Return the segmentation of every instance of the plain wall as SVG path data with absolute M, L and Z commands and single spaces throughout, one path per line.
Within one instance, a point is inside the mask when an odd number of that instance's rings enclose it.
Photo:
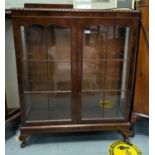
M 19 97 L 18 93 L 17 76 L 16 66 L 15 55 L 14 43 L 13 39 L 12 24 L 11 19 L 7 19 L 5 22 L 5 82 L 6 80 L 5 84 L 7 104 L 9 108 L 12 108 L 19 107 Z
M 57 4 L 72 4 L 73 2 L 73 0 L 5 0 L 5 8 L 8 9 L 12 7 L 23 7 L 24 5 L 24 3 L 42 3 Z

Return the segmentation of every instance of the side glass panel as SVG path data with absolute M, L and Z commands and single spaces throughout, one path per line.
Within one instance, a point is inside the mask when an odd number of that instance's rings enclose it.
M 28 26 L 21 26 L 21 30 L 22 48 L 21 60 L 23 65 L 23 76 L 24 84 L 23 82 L 24 94 L 24 102 L 26 109 L 26 117 L 28 121 L 51 120 L 62 120 L 66 119 L 71 120 L 71 29 L 62 27 L 56 25 L 52 25 L 45 27 L 38 25 L 32 25 Z
M 29 94 L 24 94 L 24 102 L 26 110 L 26 118 L 28 121 L 35 120 L 48 120 L 48 94 L 33 94 L 27 93 Z
M 108 27 L 101 25 L 96 26 L 92 26 L 86 27 L 83 33 L 83 62 L 82 60 L 83 65 L 82 86 L 82 119 L 96 118 L 100 119 L 118 117 L 124 117 L 124 110 L 125 98 L 127 87 L 127 77 L 129 60 L 129 56 L 128 52 L 130 36 L 130 27 L 122 27 L 117 25 Z

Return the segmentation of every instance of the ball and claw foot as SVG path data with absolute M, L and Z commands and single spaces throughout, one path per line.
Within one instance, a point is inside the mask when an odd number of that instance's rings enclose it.
M 123 137 L 123 141 L 126 142 L 130 142 L 129 136 L 131 135 L 131 131 L 129 130 L 122 130 L 121 133 Z
M 21 143 L 20 147 L 22 148 L 26 147 L 27 143 L 27 139 L 28 135 L 22 134 L 19 136 L 19 141 L 20 139 Z
M 132 128 L 130 132 L 130 137 L 134 137 L 135 135 L 134 128 Z
M 26 147 L 27 144 L 26 141 L 22 141 L 20 147 L 22 148 Z

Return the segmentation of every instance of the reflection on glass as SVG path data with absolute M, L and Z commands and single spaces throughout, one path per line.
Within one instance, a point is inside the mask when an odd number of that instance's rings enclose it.
M 56 60 L 58 59 L 67 60 L 71 60 L 71 40 L 70 36 L 71 32 L 70 29 L 61 27 L 59 26 L 53 25 L 46 28 L 39 25 L 33 25 L 29 26 L 22 26 L 21 29 L 22 49 L 23 47 L 22 53 L 22 57 L 25 59 L 52 59 Z
M 109 89 L 126 89 L 126 81 L 127 67 L 129 59 L 128 51 L 129 41 L 129 29 L 128 27 L 124 27 L 116 26 L 107 27 L 100 25 L 98 26 L 93 26 L 87 27 L 84 31 L 83 55 L 83 79 L 82 88 L 83 90 L 96 89 L 100 89 L 104 90 Z
M 129 34 L 127 34 L 127 31 L 130 29 L 127 27 L 114 26 L 108 27 L 101 25 L 98 26 L 93 26 L 87 27 L 84 31 L 84 51 L 83 58 L 86 59 L 94 58 L 97 59 L 123 59 L 124 57 L 124 49 L 126 45 L 128 47 L 127 43 L 125 46 L 125 39 L 127 39 L 126 36 L 129 38 Z
M 25 78 L 24 86 L 25 90 L 30 91 L 48 91 L 67 90 L 71 90 L 71 39 L 70 37 L 71 33 L 70 29 L 61 27 L 56 25 L 52 25 L 45 28 L 39 25 L 33 25 L 29 26 L 22 26 L 21 29 L 22 46 L 23 48 L 22 53 L 24 73 L 24 80 Z
M 84 61 L 83 64 L 83 90 L 117 90 L 122 88 L 122 82 L 121 80 L 123 71 L 122 73 L 122 71 L 123 61 L 107 61 L 106 63 L 103 61 L 94 62 L 88 61 Z
M 49 59 L 53 59 L 58 60 L 56 59 L 67 60 L 71 60 L 71 33 L 70 29 L 64 28 L 59 26 L 53 25 L 54 26 L 49 26 L 47 29 L 47 41 L 48 53 L 48 57 Z
M 49 89 L 55 91 L 53 90 L 57 91 L 60 90 L 58 91 L 65 90 L 71 90 L 71 66 L 70 62 L 58 62 L 52 61 L 50 62 L 49 63 Z

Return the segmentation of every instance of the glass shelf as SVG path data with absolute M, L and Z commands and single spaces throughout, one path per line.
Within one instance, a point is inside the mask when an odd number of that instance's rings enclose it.
M 105 61 L 129 61 L 129 59 L 83 59 L 83 62 L 88 62 L 86 61 L 90 62 L 94 62 Z
M 58 61 L 63 62 L 71 62 L 72 60 L 56 59 L 21 59 L 22 62 L 28 62 L 26 61 L 35 62 L 43 62 L 54 61 L 58 62 L 56 61 L 60 62 Z

